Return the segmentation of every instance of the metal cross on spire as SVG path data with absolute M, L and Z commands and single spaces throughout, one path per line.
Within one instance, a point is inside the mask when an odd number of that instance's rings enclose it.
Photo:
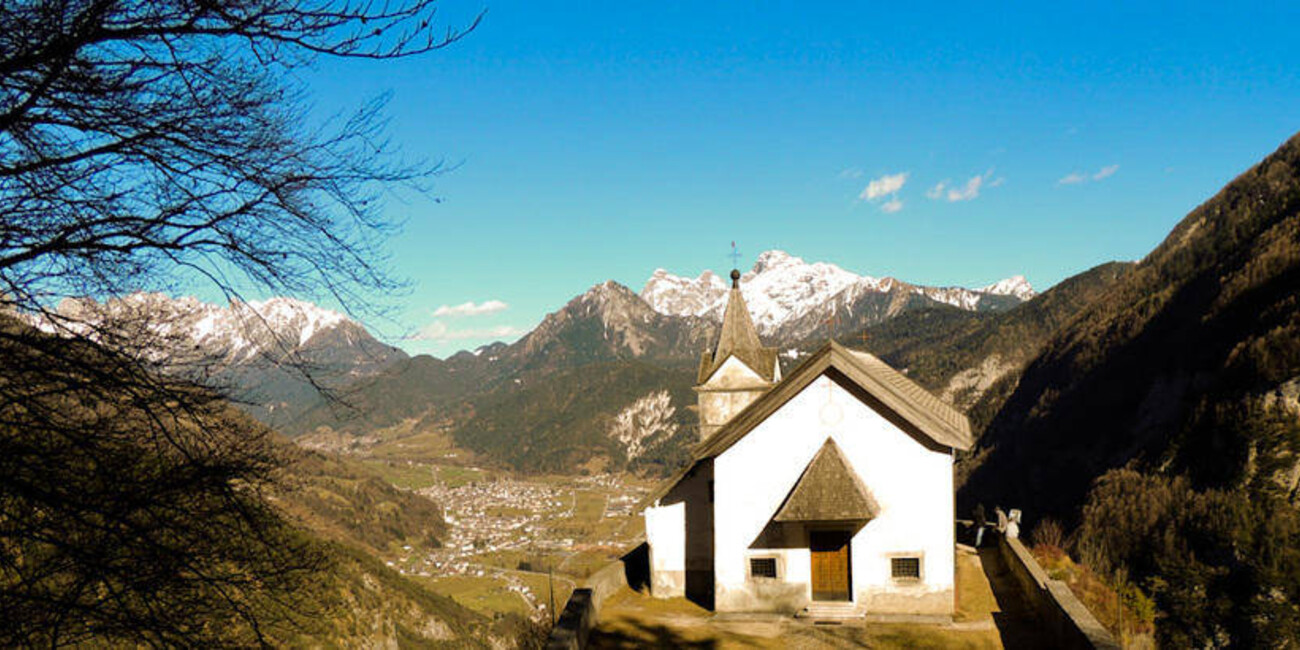
M 732 259 L 733 264 L 733 268 L 738 269 L 739 260 L 741 256 L 737 248 L 735 241 L 731 241 L 731 252 L 728 256 Z

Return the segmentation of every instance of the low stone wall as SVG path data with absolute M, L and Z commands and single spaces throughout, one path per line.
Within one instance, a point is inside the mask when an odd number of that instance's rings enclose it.
M 561 615 L 552 629 L 546 645 L 547 650 L 581 650 L 587 646 L 591 631 L 596 626 L 600 607 L 607 598 L 623 587 L 642 588 L 648 580 L 648 558 L 646 545 L 642 543 L 619 559 L 601 568 L 586 579 L 582 587 L 574 590 Z
M 546 646 L 547 650 L 581 650 L 587 646 L 591 630 L 595 627 L 596 615 L 592 590 L 588 588 L 580 588 L 573 591 L 560 617 L 551 631 Z
M 584 583 L 584 587 L 592 591 L 592 605 L 595 610 L 599 610 L 605 599 L 623 587 L 628 586 L 627 573 L 623 560 L 619 560 L 609 564 L 592 574 Z
M 1000 556 L 1033 607 L 1039 620 L 1040 627 L 1054 637 L 1055 647 L 1067 650 L 1084 650 L 1088 649 L 1119 650 L 1120 646 L 1113 637 L 1062 581 L 1051 579 L 1020 540 L 1006 538 L 998 534 Z

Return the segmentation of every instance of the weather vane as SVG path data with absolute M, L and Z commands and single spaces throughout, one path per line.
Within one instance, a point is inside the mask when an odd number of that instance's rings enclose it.
M 728 256 L 732 258 L 733 264 L 733 268 L 738 268 L 739 258 L 740 260 L 741 255 L 738 250 L 735 241 L 731 241 L 731 252 Z

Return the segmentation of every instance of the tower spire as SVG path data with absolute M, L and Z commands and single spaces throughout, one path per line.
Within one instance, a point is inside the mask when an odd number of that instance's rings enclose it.
M 713 354 L 715 363 L 721 362 L 728 354 L 761 349 L 762 345 L 739 286 L 741 275 L 737 269 L 733 269 L 730 275 L 732 284 L 718 341 Z
M 741 272 L 734 268 L 730 274 L 732 283 L 716 344 L 712 350 L 705 350 L 702 355 L 696 388 L 699 404 L 701 441 L 706 439 L 734 415 L 780 380 L 780 370 L 775 348 L 763 347 L 740 288 Z M 729 370 L 720 370 L 733 358 L 740 363 Z

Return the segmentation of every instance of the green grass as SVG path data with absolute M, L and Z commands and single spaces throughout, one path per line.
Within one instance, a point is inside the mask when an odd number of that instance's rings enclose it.
M 377 473 L 380 477 L 399 488 L 412 490 L 430 487 L 437 484 L 436 466 L 400 461 L 378 460 L 367 460 L 363 463 Z
M 464 467 L 443 465 L 438 467 L 438 480 L 452 488 L 459 487 L 475 482 L 480 482 L 486 480 L 490 477 L 489 473 L 482 470 Z
M 556 567 L 556 571 L 579 578 L 585 578 L 617 558 L 617 554 L 591 551 L 583 551 L 571 555 Z
M 367 454 L 373 458 L 398 461 L 413 460 L 446 463 L 468 462 L 472 461 L 472 452 L 457 448 L 451 439 L 445 432 L 438 430 L 429 430 L 417 432 L 393 429 L 378 432 L 384 440 L 369 450 Z
M 513 613 L 526 615 L 531 612 L 520 595 L 507 589 L 506 583 L 500 579 L 487 576 L 451 576 L 427 579 L 433 591 L 451 598 L 457 603 L 481 614 L 490 615 L 494 613 Z

